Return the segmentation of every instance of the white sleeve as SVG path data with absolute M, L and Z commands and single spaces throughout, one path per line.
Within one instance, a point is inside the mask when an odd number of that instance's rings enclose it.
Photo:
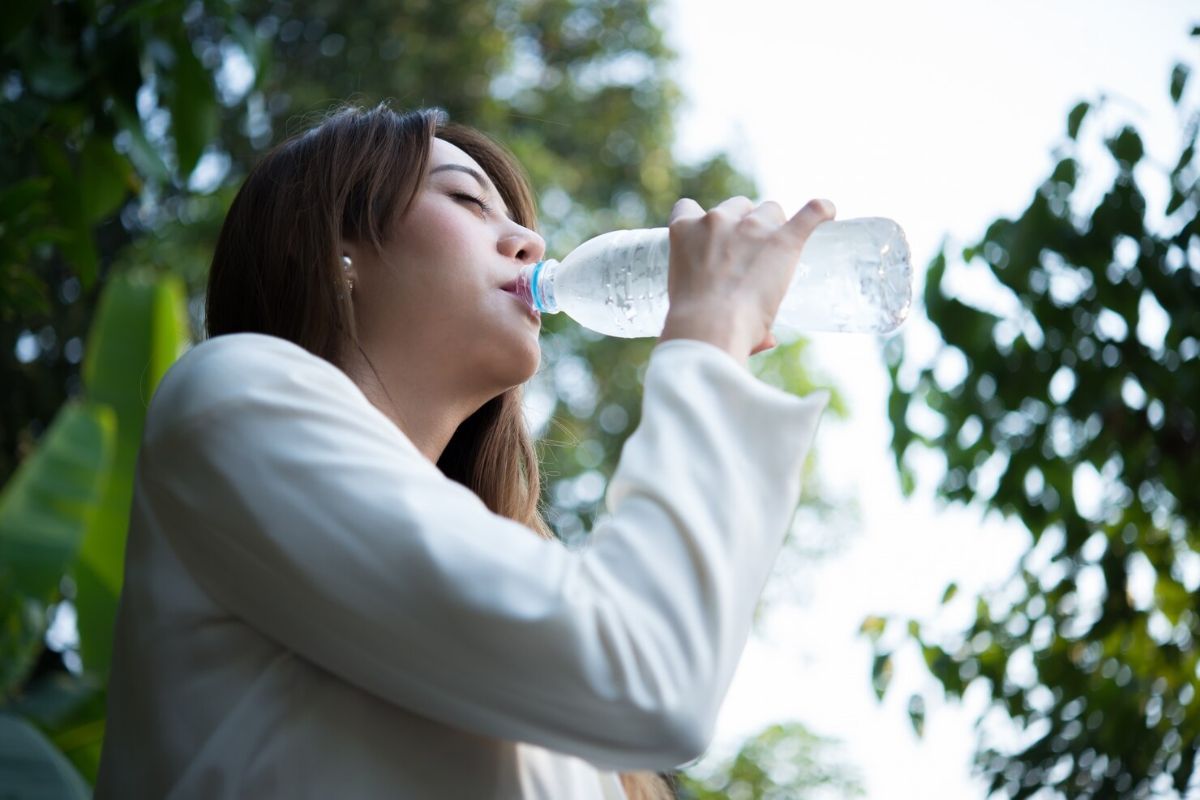
M 139 470 L 180 560 L 216 602 L 270 638 L 359 687 L 422 715 L 483 735 L 525 741 L 612 769 L 666 769 L 702 754 L 749 634 L 753 612 L 798 501 L 801 467 L 828 394 L 798 398 L 760 382 L 721 350 L 699 341 L 671 340 L 654 348 L 646 373 L 641 424 L 627 441 L 607 494 L 608 513 L 578 551 L 539 537 L 521 525 L 492 513 L 466 488 L 446 478 L 331 366 L 292 356 L 235 364 L 242 386 L 208 404 L 194 399 L 222 363 L 163 388 L 155 399 L 169 409 L 173 396 L 188 412 L 148 426 Z

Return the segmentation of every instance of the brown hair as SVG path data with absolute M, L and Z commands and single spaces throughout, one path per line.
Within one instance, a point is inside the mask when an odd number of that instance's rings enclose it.
M 536 223 L 535 203 L 527 178 L 515 158 L 501 145 L 478 131 L 451 123 L 439 109 L 423 109 L 400 114 L 382 105 L 369 109 L 346 107 L 334 112 L 315 127 L 278 145 L 251 171 L 230 208 L 219 237 L 208 281 L 205 324 L 208 337 L 240 332 L 255 332 L 284 338 L 344 369 L 343 348 L 354 345 L 370 365 L 357 339 L 353 306 L 340 263 L 339 242 L 345 239 L 366 243 L 379 250 L 387 241 L 393 222 L 407 211 L 422 183 L 434 135 L 461 148 L 485 170 L 518 223 L 532 229 Z M 546 539 L 556 539 L 538 509 L 541 484 L 536 452 L 522 412 L 520 385 L 493 398 L 460 425 L 437 462 L 444 474 L 474 491 L 493 512 L 518 521 Z M 621 781 L 630 800 L 670 800 L 675 796 L 667 781 L 650 771 L 621 773 Z

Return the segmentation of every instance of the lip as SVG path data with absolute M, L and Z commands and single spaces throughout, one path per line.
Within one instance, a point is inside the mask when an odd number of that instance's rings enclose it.
M 499 287 L 501 291 L 507 294 L 515 300 L 529 316 L 540 324 L 541 320 L 541 314 L 527 302 L 517 289 L 518 281 L 515 279 Z

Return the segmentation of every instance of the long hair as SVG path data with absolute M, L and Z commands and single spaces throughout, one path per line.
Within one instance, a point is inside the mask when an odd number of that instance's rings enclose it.
M 340 263 L 340 240 L 358 241 L 379 250 L 387 243 L 395 221 L 407 212 L 422 184 L 434 136 L 460 147 L 485 170 L 518 223 L 531 229 L 537 224 L 534 197 L 521 166 L 503 146 L 476 130 L 449 122 L 443 111 L 427 108 L 399 114 L 383 105 L 368 109 L 345 107 L 329 115 L 321 123 L 273 148 L 249 174 L 232 205 L 220 233 L 208 280 L 205 324 L 208 337 L 251 331 L 287 339 L 344 370 L 346 347 L 355 347 L 374 371 L 358 340 L 352 301 Z M 541 480 L 536 453 L 522 410 L 522 386 L 516 386 L 491 399 L 458 427 L 437 464 L 446 476 L 472 489 L 493 512 L 524 524 L 537 536 L 557 540 L 539 511 Z M 672 800 L 674 793 L 662 777 L 646 771 L 620 774 L 629 800 Z

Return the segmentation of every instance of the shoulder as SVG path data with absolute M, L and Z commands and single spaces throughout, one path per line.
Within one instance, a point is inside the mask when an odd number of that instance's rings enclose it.
M 300 402 L 332 397 L 344 401 L 366 401 L 350 378 L 333 364 L 282 338 L 254 333 L 227 334 L 206 340 L 188 350 L 169 368 L 156 389 L 148 408 L 145 434 L 150 440 L 175 425 L 213 413 L 260 404 L 272 398 L 287 397 Z

